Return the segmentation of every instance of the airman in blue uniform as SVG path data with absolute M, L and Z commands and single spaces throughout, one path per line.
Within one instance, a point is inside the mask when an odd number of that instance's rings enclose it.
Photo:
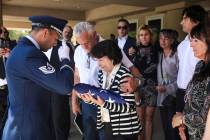
M 73 67 L 69 58 L 69 51 L 68 47 L 64 46 L 60 47 L 58 51 L 59 57 L 61 62 L 61 66 L 60 70 L 56 70 L 49 62 L 47 56 L 41 51 L 46 51 L 53 46 L 56 45 L 59 33 L 62 31 L 67 21 L 53 17 L 47 16 L 34 16 L 29 18 L 32 22 L 32 29 L 31 34 L 21 39 L 11 54 L 7 61 L 6 68 L 6 74 L 8 83 L 9 93 L 9 103 L 8 116 L 3 132 L 2 140 L 54 140 L 53 136 L 51 114 L 51 93 L 52 91 L 57 93 L 66 95 L 70 93 L 72 89 L 73 81 Z

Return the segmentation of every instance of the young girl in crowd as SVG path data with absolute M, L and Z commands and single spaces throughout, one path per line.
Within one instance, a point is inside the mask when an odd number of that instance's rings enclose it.
M 144 25 L 138 29 L 136 38 L 137 40 L 137 47 L 138 49 L 136 53 L 137 53 L 135 57 L 134 62 L 135 65 L 139 70 L 142 75 L 145 79 L 144 83 L 141 87 L 139 91 L 138 90 L 141 99 L 137 99 L 137 104 L 139 104 L 137 110 L 139 116 L 143 126 L 144 130 L 142 134 L 141 135 L 141 140 L 152 140 L 152 125 L 153 117 L 155 109 L 157 97 L 157 93 L 155 89 L 155 88 L 157 81 L 157 59 L 158 61 L 157 53 L 153 45 L 152 44 L 152 32 L 148 25 Z
M 101 69 L 98 75 L 98 81 L 101 88 L 111 90 L 119 94 L 125 99 L 126 103 L 113 103 L 105 101 L 99 97 L 95 99 L 89 94 L 82 95 L 82 99 L 88 102 L 93 103 L 98 106 L 97 119 L 97 128 L 99 131 L 100 140 L 137 140 L 141 127 L 137 114 L 136 110 L 134 93 L 125 93 L 121 91 L 120 86 L 123 82 L 123 78 L 132 76 L 128 68 L 127 68 L 121 63 L 122 55 L 121 51 L 117 45 L 113 41 L 109 40 L 104 41 L 100 42 L 92 49 L 91 54 L 94 58 L 95 57 Z
M 187 127 L 190 138 L 190 140 L 201 140 L 204 133 L 204 130 L 206 122 L 207 115 L 209 110 L 210 102 L 210 90 L 208 87 L 210 83 L 210 28 L 205 26 L 201 24 L 200 24 L 195 27 L 192 30 L 190 34 L 191 36 L 190 43 L 194 53 L 195 57 L 200 58 L 198 59 L 202 60 L 197 63 L 194 75 L 187 88 L 185 98 L 185 105 L 184 109 L 183 114 L 176 114 L 173 118 L 172 124 L 174 128 L 181 125 L 185 125 Z M 182 133 L 181 137 L 184 138 L 184 133 Z
M 178 58 L 176 50 L 177 46 L 176 41 L 175 43 L 176 38 L 174 38 L 174 31 L 170 29 L 163 29 L 160 31 L 159 38 L 159 43 L 162 50 L 159 54 L 159 61 L 157 69 L 158 86 L 156 86 L 157 92 L 158 90 L 157 102 L 157 106 L 158 106 L 160 110 L 160 114 L 162 122 L 165 138 L 165 140 L 176 140 L 179 138 L 178 134 L 177 129 L 172 128 L 172 123 L 171 125 L 172 118 L 175 113 L 175 99 L 177 87 L 177 83 L 178 63 Z

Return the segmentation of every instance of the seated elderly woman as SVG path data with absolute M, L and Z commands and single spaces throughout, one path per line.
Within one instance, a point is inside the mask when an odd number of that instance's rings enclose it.
M 178 126 L 183 125 L 187 127 L 190 139 L 191 140 L 198 140 L 202 139 L 206 122 L 207 115 L 209 110 L 210 102 L 210 91 L 208 87 L 210 83 L 210 27 L 208 27 L 200 24 L 195 27 L 192 30 L 190 34 L 191 36 L 191 46 L 193 50 L 195 56 L 200 59 L 200 60 L 196 66 L 195 72 L 192 79 L 189 84 L 186 91 L 185 100 L 185 105 L 184 109 L 183 114 L 178 114 L 174 115 L 172 123 L 173 127 L 177 127 Z M 184 140 L 185 138 L 184 133 L 181 132 L 181 136 Z

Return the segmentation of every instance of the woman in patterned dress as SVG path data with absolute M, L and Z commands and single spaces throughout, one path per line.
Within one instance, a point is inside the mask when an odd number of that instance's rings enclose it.
M 189 134 L 190 140 L 201 140 L 203 135 L 206 122 L 207 115 L 209 110 L 210 102 L 210 90 L 208 87 L 210 83 L 210 27 L 208 27 L 200 24 L 198 25 L 192 29 L 191 34 L 191 46 L 193 50 L 195 56 L 201 60 L 197 63 L 194 75 L 187 88 L 185 98 L 185 105 L 183 113 L 176 114 L 173 118 L 172 124 L 174 128 L 175 127 L 182 125 L 186 126 Z M 180 130 L 180 135 L 182 139 L 186 139 L 184 133 Z

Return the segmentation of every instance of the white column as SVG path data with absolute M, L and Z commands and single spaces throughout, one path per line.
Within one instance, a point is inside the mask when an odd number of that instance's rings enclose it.
M 3 18 L 2 13 L 3 15 L 2 10 L 2 0 L 0 0 L 0 26 L 4 25 L 3 24 Z

